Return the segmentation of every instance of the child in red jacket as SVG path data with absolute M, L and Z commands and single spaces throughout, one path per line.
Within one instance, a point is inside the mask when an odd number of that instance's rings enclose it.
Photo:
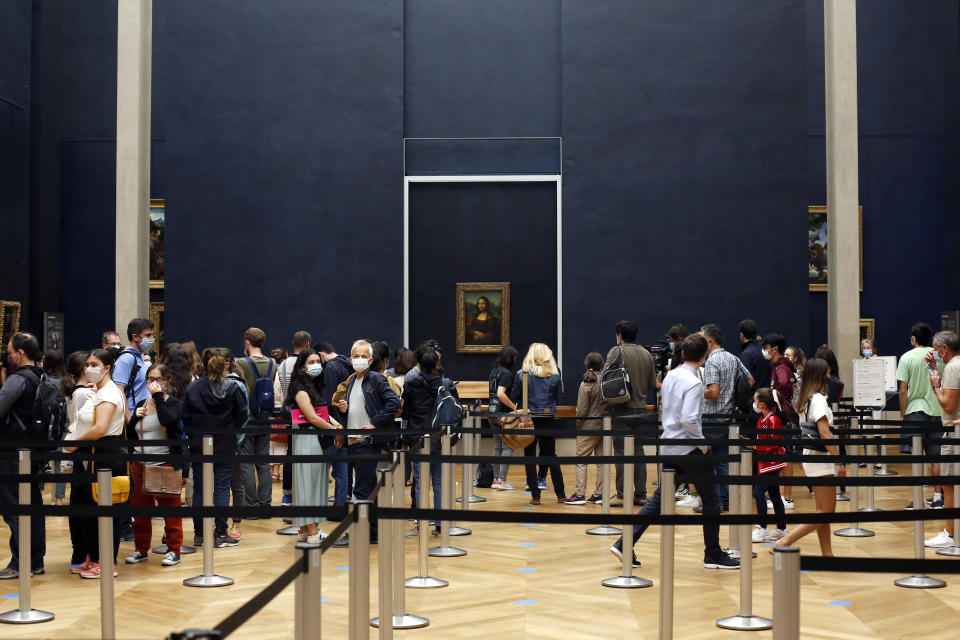
M 754 495 L 760 524 L 756 525 L 752 534 L 752 542 L 773 542 L 785 536 L 788 532 L 783 519 L 785 514 L 778 484 L 759 484 L 754 486 Z M 754 410 L 762 415 L 757 422 L 758 439 L 771 441 L 770 445 L 759 445 L 755 448 L 758 454 L 781 455 L 787 453 L 782 444 L 783 422 L 778 405 L 774 398 L 773 392 L 768 388 L 761 388 L 754 395 Z M 788 465 L 787 461 L 759 461 L 756 466 L 758 473 L 762 475 L 775 476 Z M 767 506 L 765 494 L 769 494 L 774 510 L 777 528 L 771 532 L 766 528 Z

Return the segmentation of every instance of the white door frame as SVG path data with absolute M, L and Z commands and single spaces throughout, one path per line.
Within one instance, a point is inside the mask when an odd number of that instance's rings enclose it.
M 403 309 L 404 324 L 403 329 L 404 344 L 410 346 L 410 322 L 409 259 L 410 255 L 409 244 L 409 184 L 414 183 L 445 183 L 538 182 L 554 182 L 556 187 L 556 248 L 557 264 L 556 269 L 557 303 L 557 334 L 556 357 L 559 366 L 562 366 L 563 338 L 563 325 L 562 250 L 562 176 L 558 174 L 541 175 L 533 174 L 498 174 L 496 175 L 429 175 L 404 177 L 403 222 L 404 250 L 403 268 L 404 272 Z

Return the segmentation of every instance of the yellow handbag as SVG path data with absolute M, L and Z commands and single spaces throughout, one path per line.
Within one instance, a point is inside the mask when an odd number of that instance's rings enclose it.
M 123 476 L 113 476 L 111 479 L 111 494 L 113 504 L 124 502 L 129 498 L 130 493 L 131 479 L 129 473 L 129 463 L 127 466 L 127 475 Z M 99 503 L 99 491 L 98 483 L 95 478 L 91 486 L 92 498 L 95 503 Z M 94 408 L 94 423 L 96 423 L 96 408 Z M 91 453 L 95 452 L 96 448 L 91 448 Z

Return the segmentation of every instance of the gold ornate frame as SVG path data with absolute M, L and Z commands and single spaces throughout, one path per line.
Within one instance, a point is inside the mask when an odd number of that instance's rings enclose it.
M 162 341 L 165 341 L 164 336 L 164 330 L 163 323 L 161 319 L 161 315 L 165 310 L 165 302 L 149 302 L 149 320 L 153 322 L 156 339 L 154 350 L 159 354 Z
M 473 283 L 457 283 L 456 307 L 457 353 L 473 353 L 496 354 L 506 345 L 510 344 L 509 330 L 510 326 L 510 286 L 508 282 L 477 282 Z M 466 318 L 464 306 L 466 292 L 498 292 L 501 296 L 501 343 L 496 345 L 466 345 Z
M 161 198 L 150 198 L 150 210 L 157 208 L 162 208 L 164 211 L 164 220 L 165 218 L 165 199 Z M 149 280 L 149 289 L 163 289 L 165 281 L 162 279 L 158 280 Z M 149 219 L 149 212 L 148 215 L 148 229 L 150 224 Z M 148 251 L 149 253 L 149 246 Z
M 6 301 L 0 300 L 0 338 L 4 342 L 0 346 L 3 350 L 3 357 L 6 358 L 6 346 L 11 336 L 15 333 L 19 331 L 19 327 L 21 310 L 21 303 L 14 301 Z M 8 324 L 8 314 L 12 312 L 13 314 Z
M 863 245 L 862 222 L 862 214 L 863 210 L 862 206 L 858 206 L 858 222 L 859 244 L 859 290 L 863 292 Z M 808 221 L 811 214 L 827 214 L 827 205 L 810 205 L 808 208 Z M 809 283 L 809 291 L 827 291 L 829 284 L 829 270 L 828 273 L 828 284 L 818 283 Z
M 860 334 L 860 340 L 868 339 L 873 340 L 875 339 L 875 319 L 871 318 L 862 318 L 859 320 Z

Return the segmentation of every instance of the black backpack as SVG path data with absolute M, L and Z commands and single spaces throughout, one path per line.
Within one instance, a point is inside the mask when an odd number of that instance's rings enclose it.
M 33 408 L 32 419 L 25 424 L 17 413 L 12 411 L 13 416 L 23 431 L 26 440 L 46 440 L 51 442 L 50 446 L 34 447 L 39 451 L 48 451 L 57 448 L 57 443 L 65 438 L 69 423 L 67 416 L 67 409 L 66 400 L 56 385 L 44 374 L 39 378 L 31 371 L 25 370 L 20 373 L 36 386 Z
M 734 385 L 734 395 L 735 407 L 738 412 L 750 415 L 753 411 L 753 393 L 748 376 L 744 374 L 739 365 L 736 369 Z
M 462 420 L 463 414 L 463 410 L 462 406 L 452 394 L 450 391 L 454 386 L 452 382 L 447 378 L 443 378 L 441 384 L 438 388 L 431 424 L 431 428 L 435 430 L 439 430 L 446 426 L 458 426 Z
M 601 396 L 610 404 L 622 404 L 628 402 L 632 396 L 632 386 L 629 373 L 624 364 L 622 347 L 618 347 L 618 356 L 611 366 L 602 373 L 600 378 Z

